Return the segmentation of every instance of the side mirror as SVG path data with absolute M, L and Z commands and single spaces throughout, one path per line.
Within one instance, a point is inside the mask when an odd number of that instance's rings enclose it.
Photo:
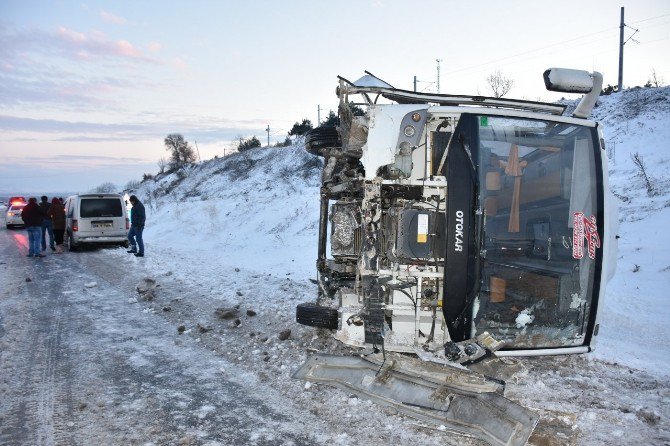
M 570 93 L 581 93 L 586 94 L 573 113 L 573 117 L 587 118 L 594 107 L 601 90 L 603 81 L 602 74 L 596 72 L 590 73 L 584 70 L 580 70 L 557 68 L 550 68 L 544 72 L 543 76 L 546 88 L 550 91 Z
M 594 85 L 591 73 L 583 70 L 579 70 L 558 68 L 550 68 L 544 72 L 543 76 L 546 88 L 550 91 L 570 93 L 588 93 L 592 91 Z

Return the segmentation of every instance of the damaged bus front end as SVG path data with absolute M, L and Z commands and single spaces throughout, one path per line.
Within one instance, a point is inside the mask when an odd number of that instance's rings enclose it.
M 336 128 L 317 128 L 306 136 L 306 150 L 324 157 L 317 265 L 319 289 L 318 302 L 297 306 L 297 321 L 306 325 L 336 329 L 336 337 L 345 344 L 415 354 L 430 361 L 468 363 L 489 355 L 540 355 L 590 352 L 598 333 L 598 308 L 602 304 L 606 283 L 615 269 L 616 237 L 616 211 L 609 197 L 606 159 L 600 125 L 587 119 L 600 90 L 603 78 L 597 73 L 552 69 L 544 74 L 548 89 L 587 93 L 571 116 L 564 116 L 564 105 L 483 97 L 425 94 L 396 89 L 369 73 L 354 83 L 340 77 L 338 89 L 340 125 Z

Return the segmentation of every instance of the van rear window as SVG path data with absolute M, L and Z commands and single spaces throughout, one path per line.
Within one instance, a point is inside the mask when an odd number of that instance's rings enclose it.
M 117 198 L 96 198 L 92 199 L 81 199 L 80 214 L 81 218 L 119 217 L 123 217 L 123 212 L 121 202 L 121 200 Z

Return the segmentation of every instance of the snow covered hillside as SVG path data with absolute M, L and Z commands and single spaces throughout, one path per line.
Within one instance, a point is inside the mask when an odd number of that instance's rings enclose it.
M 148 222 L 145 237 L 149 257 L 158 250 L 165 259 L 180 259 L 178 268 L 193 281 L 216 289 L 222 271 L 237 267 L 276 277 L 286 276 L 305 283 L 315 272 L 319 185 L 321 160 L 305 152 L 300 144 L 284 148 L 257 149 L 207 161 L 153 181 L 146 181 L 137 193 L 148 208 Z M 620 210 L 620 230 L 618 272 L 608 287 L 596 353 L 587 357 L 643 369 L 658 375 L 670 375 L 670 350 L 665 342 L 670 335 L 670 307 L 666 302 L 666 290 L 670 288 L 670 232 L 665 229 L 670 222 L 670 153 L 667 149 L 670 133 L 670 87 L 626 90 L 621 94 L 601 97 L 593 116 L 603 124 L 610 163 L 610 183 Z M 633 161 L 633 154 L 640 154 L 651 188 L 649 192 L 641 170 Z M 291 316 L 294 301 L 289 301 L 282 310 Z M 295 299 L 309 295 L 303 290 Z
M 608 286 L 607 298 L 601 318 L 601 329 L 595 357 L 617 362 L 670 375 L 670 349 L 666 341 L 670 332 L 670 307 L 667 302 L 670 285 L 670 161 L 668 146 L 670 139 L 670 87 L 660 88 L 642 88 L 626 90 L 622 93 L 601 97 L 593 117 L 603 124 L 607 150 L 610 157 L 610 188 L 615 195 L 620 214 L 619 247 L 617 273 Z M 640 167 L 635 164 L 633 157 L 640 154 L 651 187 L 649 191 Z
M 145 237 L 149 245 L 159 245 L 173 251 L 175 256 L 183 258 L 187 262 L 204 263 L 215 272 L 217 266 L 232 266 L 252 269 L 280 275 L 293 274 L 302 277 L 313 276 L 316 254 L 315 240 L 318 223 L 319 181 L 322 162 L 318 157 L 308 154 L 301 146 L 257 149 L 207 161 L 185 170 L 170 174 L 155 182 L 145 182 L 138 193 L 148 210 L 149 218 Z

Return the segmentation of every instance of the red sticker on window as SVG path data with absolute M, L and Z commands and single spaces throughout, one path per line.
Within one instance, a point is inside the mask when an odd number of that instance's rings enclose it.
M 587 245 L 588 257 L 595 260 L 596 251 L 601 245 L 600 239 L 597 230 L 596 220 L 595 216 L 586 217 L 582 212 L 575 212 L 573 215 L 573 251 L 572 255 L 574 259 L 581 259 L 584 255 L 584 242 L 586 239 Z

